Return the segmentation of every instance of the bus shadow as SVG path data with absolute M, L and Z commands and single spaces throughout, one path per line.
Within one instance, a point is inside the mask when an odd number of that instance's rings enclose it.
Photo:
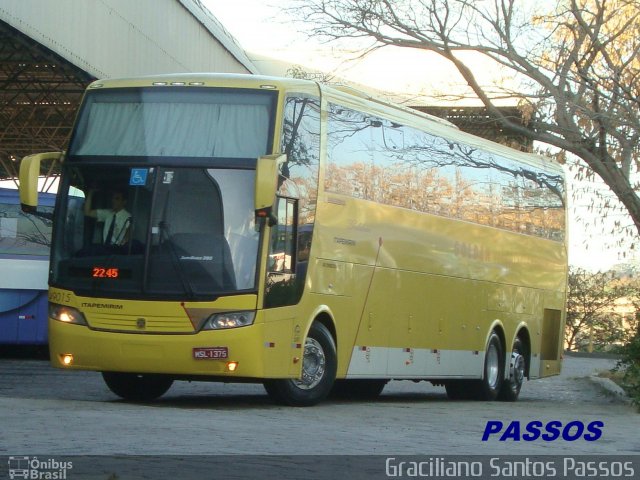
M 121 399 L 113 399 L 109 403 L 132 405 L 166 409 L 198 409 L 209 410 L 213 409 L 232 410 L 257 410 L 277 408 L 282 407 L 273 402 L 266 393 L 262 395 L 258 394 L 201 394 L 169 395 L 165 398 L 161 398 L 151 402 L 133 402 Z
M 158 408 L 198 409 L 247 410 L 264 410 L 297 408 L 276 403 L 265 392 L 264 394 L 256 393 L 221 394 L 217 393 L 211 394 L 189 394 L 169 395 L 152 402 L 132 402 L 120 399 L 111 399 L 110 403 L 142 406 Z M 350 398 L 336 398 L 330 397 L 313 408 L 330 408 L 334 406 L 391 405 L 409 405 L 429 403 L 450 403 L 445 394 L 430 393 L 402 393 L 384 394 L 374 399 Z
M 0 344 L 0 359 L 17 360 L 29 360 L 48 361 L 49 357 L 48 345 L 16 345 Z

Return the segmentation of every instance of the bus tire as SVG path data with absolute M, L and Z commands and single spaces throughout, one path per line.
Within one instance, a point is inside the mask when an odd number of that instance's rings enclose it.
M 112 372 L 102 372 L 103 378 L 108 388 L 116 395 L 126 400 L 136 402 L 145 402 L 154 400 L 166 393 L 172 385 L 174 379 L 161 375 Z
M 475 400 L 490 401 L 496 400 L 498 396 L 502 386 L 504 378 L 504 356 L 502 344 L 500 338 L 496 332 L 492 331 L 487 344 L 483 369 L 483 379 L 476 382 L 475 386 L 471 391 L 472 398 Z
M 513 402 L 517 400 L 523 384 L 526 370 L 526 362 L 524 344 L 518 336 L 514 341 L 511 354 L 508 379 L 504 380 L 499 396 L 499 400 Z
M 497 399 L 503 385 L 504 373 L 504 358 L 502 344 L 500 338 L 496 332 L 492 331 L 487 344 L 483 369 L 483 378 L 480 380 L 452 380 L 445 382 L 445 387 L 448 398 L 452 400 L 469 400 L 492 401 Z
M 332 397 L 343 399 L 370 400 L 377 398 L 382 392 L 388 381 L 383 379 L 344 379 L 335 381 L 331 394 Z
M 286 379 L 268 380 L 264 382 L 265 389 L 271 398 L 279 403 L 291 406 L 312 406 L 325 399 L 329 394 L 334 384 L 337 368 L 337 356 L 335 342 L 329 330 L 319 322 L 315 322 L 311 327 L 305 343 L 302 370 L 302 377 L 298 379 Z

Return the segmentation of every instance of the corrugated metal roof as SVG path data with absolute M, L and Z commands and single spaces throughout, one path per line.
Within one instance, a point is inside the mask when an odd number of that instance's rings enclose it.
M 73 0 L 40 1 L 35 0 L 1 0 L 0 5 L 0 19 L 92 76 L 97 78 L 154 74 L 173 72 L 209 72 L 256 73 L 257 69 L 238 44 L 199 0 L 107 0 L 95 1 Z

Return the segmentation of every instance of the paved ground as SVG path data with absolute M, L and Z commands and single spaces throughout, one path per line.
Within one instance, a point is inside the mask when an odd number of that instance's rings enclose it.
M 69 372 L 52 369 L 44 361 L 0 359 L 0 455 L 119 455 L 278 454 L 295 455 L 338 454 L 342 455 L 377 454 L 386 455 L 503 454 L 640 454 L 640 414 L 587 379 L 594 370 L 612 368 L 614 360 L 569 357 L 565 360 L 563 375 L 525 383 L 519 402 L 513 403 L 448 401 L 443 389 L 426 383 L 391 382 L 378 401 L 366 402 L 329 401 L 313 408 L 289 408 L 272 405 L 260 385 L 235 385 L 178 382 L 160 401 L 152 405 L 135 405 L 118 400 L 103 384 L 100 374 L 89 372 Z M 513 421 L 549 420 L 590 422 L 596 420 L 604 421 L 603 435 L 598 441 L 500 442 L 496 438 L 483 443 L 482 436 L 487 420 Z

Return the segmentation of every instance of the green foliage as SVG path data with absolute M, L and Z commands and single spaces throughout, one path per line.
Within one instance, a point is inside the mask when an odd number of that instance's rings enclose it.
M 640 412 L 640 329 L 638 329 L 634 338 L 626 345 L 622 349 L 623 356 L 616 367 L 616 370 L 620 370 L 624 372 L 623 383 L 623 387 L 626 391 Z
M 609 351 L 629 342 L 634 333 L 637 322 L 636 312 L 640 306 L 640 283 L 632 276 L 615 274 L 615 272 L 600 272 L 594 273 L 581 269 L 571 269 L 569 273 L 569 292 L 567 302 L 567 316 L 565 338 L 568 349 L 576 351 L 583 350 Z

